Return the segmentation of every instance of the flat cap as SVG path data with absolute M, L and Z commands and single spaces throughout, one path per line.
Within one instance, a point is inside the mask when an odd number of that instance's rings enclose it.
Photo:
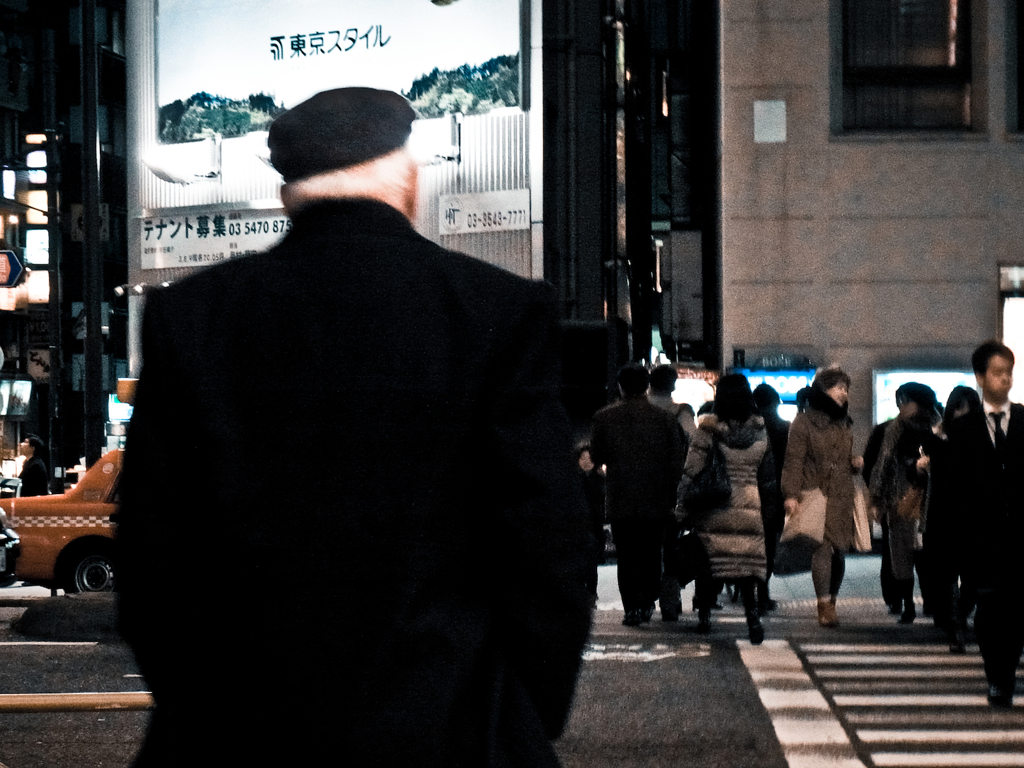
M 268 138 L 271 164 L 280 172 L 287 183 L 318 174 L 362 163 L 389 153 L 405 144 L 410 134 L 415 112 L 405 98 L 395 92 L 361 87 L 351 87 L 324 91 L 297 105 L 275 119 L 271 125 Z

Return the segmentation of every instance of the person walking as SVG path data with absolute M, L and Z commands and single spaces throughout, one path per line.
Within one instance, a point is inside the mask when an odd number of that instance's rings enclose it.
M 597 411 L 592 420 L 591 455 L 595 464 L 606 466 L 606 516 L 611 525 L 616 548 L 618 585 L 625 613 L 623 624 L 632 627 L 651 620 L 661 590 L 662 568 L 662 548 L 665 528 L 675 503 L 675 492 L 682 469 L 683 445 L 675 416 L 650 403 L 647 397 L 649 374 L 641 364 L 629 364 L 620 370 L 616 378 L 622 399 Z
M 20 453 L 27 458 L 19 475 L 21 481 L 20 496 L 25 497 L 45 495 L 49 495 L 49 472 L 45 457 L 46 447 L 40 437 L 29 433 L 19 445 Z
M 964 514 L 953 502 L 955 485 L 963 481 L 963 468 L 956 466 L 951 458 L 948 437 L 953 421 L 967 415 L 981 413 L 984 418 L 981 400 L 976 390 L 965 386 L 957 386 L 950 393 L 944 410 L 941 429 L 925 448 L 929 463 L 929 483 L 926 520 L 927 524 L 923 536 L 923 548 L 933 573 L 935 613 L 936 624 L 947 632 L 950 652 L 963 654 L 966 650 L 966 619 L 976 603 L 975 593 L 964 567 L 964 552 L 962 543 Z
M 576 443 L 574 450 L 579 478 L 583 488 L 591 523 L 591 530 L 594 538 L 595 548 L 593 568 L 588 575 L 587 586 L 588 590 L 593 596 L 596 603 L 598 582 L 598 565 L 603 564 L 605 559 L 605 497 L 605 480 L 601 469 L 594 464 L 591 455 L 590 441 L 583 440 Z
M 415 113 L 397 92 L 346 87 L 317 94 L 274 119 L 269 131 L 270 162 L 283 176 L 281 195 L 292 229 L 270 252 L 227 260 L 146 295 L 142 369 L 125 454 L 116 545 L 120 626 L 156 701 L 153 718 L 135 766 L 315 765 L 331 754 L 347 764 L 367 766 L 558 766 L 552 743 L 567 722 L 594 602 L 586 587 L 595 552 L 590 523 L 573 463 L 568 419 L 560 404 L 558 325 L 554 289 L 443 248 L 414 231 L 418 167 L 406 147 Z M 226 589 L 182 589 L 182 575 L 199 574 Z M 204 697 L 215 680 L 221 701 L 213 712 Z M 199 541 L 190 535 L 189 519 L 203 527 Z M 396 359 L 409 373 L 394 376 Z
M 764 421 L 770 444 L 776 476 L 776 488 L 781 490 L 781 476 L 788 440 L 790 423 L 780 416 L 778 410 L 781 400 L 777 391 L 768 383 L 761 383 L 754 389 L 752 394 L 757 411 Z M 766 576 L 764 582 L 758 587 L 758 606 L 762 615 L 776 608 L 776 602 L 770 598 L 770 580 L 773 573 L 778 543 L 784 521 L 784 509 L 781 491 L 776 492 L 777 503 L 772 514 L 764 517 L 766 552 Z
M 1017 669 L 1024 647 L 1024 613 L 1019 606 L 1024 587 L 1024 573 L 1020 566 L 1020 549 L 1024 534 L 1024 406 L 1009 401 L 1013 380 L 1014 354 L 1004 343 L 994 340 L 981 344 L 972 355 L 972 365 L 982 396 L 982 409 L 952 420 L 948 434 L 951 465 L 956 468 L 952 500 L 963 521 L 961 529 L 965 550 L 964 570 L 977 590 L 975 631 L 989 688 L 988 701 L 993 708 L 1007 709 L 1013 706 Z
M 933 429 L 939 421 L 938 404 L 934 391 L 924 384 L 908 382 L 899 387 L 894 394 L 900 415 L 886 425 L 878 458 L 869 480 L 872 499 L 881 516 L 887 521 L 890 558 L 895 597 L 902 607 L 899 623 L 912 624 L 917 616 L 914 595 L 914 569 L 917 564 L 923 596 L 927 596 L 927 568 L 921 562 L 922 532 L 926 524 L 923 519 L 928 481 L 928 461 L 924 452 L 933 439 Z
M 839 624 L 836 601 L 845 571 L 845 555 L 852 547 L 854 540 L 855 485 L 852 477 L 863 467 L 863 459 L 852 452 L 852 421 L 847 413 L 851 378 L 839 367 L 821 369 L 816 375 L 807 396 L 807 411 L 797 414 L 791 426 L 782 476 L 782 490 L 787 517 L 798 512 L 800 502 L 807 491 L 819 489 L 827 499 L 823 540 L 812 555 L 811 572 L 817 603 L 819 626 L 835 628 Z
M 682 525 L 692 527 L 702 542 L 710 564 L 710 577 L 698 578 L 698 630 L 705 633 L 710 627 L 710 612 L 715 599 L 714 580 L 733 582 L 742 597 L 751 643 L 757 645 L 763 641 L 764 633 L 756 596 L 756 584 L 766 578 L 766 556 L 764 519 L 773 519 L 777 503 L 777 488 L 773 457 L 763 419 L 756 411 L 748 381 L 742 374 L 728 374 L 718 381 L 714 402 L 714 414 L 703 419 L 695 436 L 678 489 L 676 514 Z M 726 466 L 732 494 L 725 506 L 701 512 L 688 509 L 685 500 L 687 490 L 714 450 L 720 451 Z
M 678 372 L 674 366 L 666 364 L 655 367 L 650 374 L 650 387 L 648 398 L 652 404 L 672 414 L 677 421 L 683 446 L 680 461 L 684 464 L 691 440 L 690 433 L 696 429 L 693 416 L 692 407 L 685 403 L 676 403 L 673 399 L 673 394 L 678 377 Z M 662 581 L 658 603 L 663 621 L 676 621 L 682 612 L 681 585 L 671 565 L 674 561 L 681 531 L 674 516 L 670 516 L 666 521 L 662 545 Z

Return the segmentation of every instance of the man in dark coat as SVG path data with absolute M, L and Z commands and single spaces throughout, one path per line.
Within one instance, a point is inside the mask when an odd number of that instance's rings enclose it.
M 1021 567 L 1021 543 L 1024 539 L 1024 489 L 1020 483 L 1024 475 L 1024 406 L 1009 401 L 1014 361 L 1012 350 L 996 340 L 981 344 L 972 356 L 972 365 L 982 393 L 983 412 L 973 412 L 954 420 L 949 429 L 950 464 L 958 481 L 954 486 L 955 505 L 965 516 L 960 527 L 967 550 L 965 572 L 978 589 L 975 629 L 989 687 L 989 702 L 994 708 L 1011 708 L 1016 680 L 1016 671 L 1024 646 L 1024 613 L 1019 605 L 1024 588 L 1024 572 Z
M 641 365 L 628 365 L 619 372 L 618 383 L 623 399 L 601 409 L 594 415 L 591 454 L 595 464 L 606 466 L 606 516 L 611 525 L 616 548 L 618 584 L 625 614 L 624 625 L 635 626 L 650 619 L 661 590 L 663 534 L 675 505 L 675 494 L 682 471 L 683 446 L 676 418 L 670 413 L 652 404 L 646 396 L 650 376 Z
M 276 119 L 268 136 L 272 162 L 285 179 L 281 195 L 294 226 L 281 244 L 268 253 L 226 262 L 147 296 L 143 338 L 145 358 L 128 439 L 117 544 L 121 628 L 156 699 L 155 715 L 136 766 L 315 765 L 332 754 L 347 765 L 373 766 L 558 766 L 551 742 L 564 728 L 588 631 L 592 601 L 585 587 L 594 549 L 583 499 L 574 475 L 568 424 L 558 399 L 557 328 L 551 286 L 523 279 L 431 243 L 413 231 L 417 167 L 404 147 L 414 115 L 406 100 L 391 92 L 354 88 L 323 92 Z

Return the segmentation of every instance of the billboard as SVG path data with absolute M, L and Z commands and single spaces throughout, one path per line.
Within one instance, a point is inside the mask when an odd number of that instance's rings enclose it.
M 447 113 L 482 114 L 496 108 L 519 106 L 520 17 L 518 0 L 465 0 L 443 7 L 424 0 L 391 0 L 380 2 L 297 0 L 160 0 L 157 16 L 157 94 L 160 140 L 168 144 L 193 141 L 218 133 L 226 139 L 265 129 L 275 114 L 323 90 L 346 86 L 365 86 L 396 91 L 410 98 L 420 117 L 436 117 Z

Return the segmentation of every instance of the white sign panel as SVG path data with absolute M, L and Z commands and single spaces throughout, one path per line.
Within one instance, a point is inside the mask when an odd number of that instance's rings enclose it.
M 136 234 L 141 247 L 143 269 L 159 269 L 177 267 L 197 267 L 268 250 L 277 244 L 291 228 L 291 221 L 282 210 L 212 209 L 186 212 L 160 211 L 157 215 L 139 217 L 135 220 Z
M 531 224 L 530 205 L 530 193 L 528 189 L 473 194 L 441 195 L 439 199 L 439 226 L 441 235 L 483 233 L 506 230 L 522 230 L 529 229 Z

